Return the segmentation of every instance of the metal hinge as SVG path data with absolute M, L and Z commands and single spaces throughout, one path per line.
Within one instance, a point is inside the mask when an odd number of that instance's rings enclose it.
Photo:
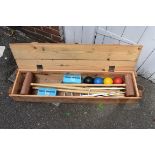
M 39 72 L 43 71 L 43 65 L 41 64 L 39 64 L 35 67 L 37 67 L 37 71 Z
M 109 72 L 114 72 L 115 70 L 115 66 L 109 66 Z

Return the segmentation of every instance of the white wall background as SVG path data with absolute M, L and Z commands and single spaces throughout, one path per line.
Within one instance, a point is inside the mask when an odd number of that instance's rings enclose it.
M 138 60 L 136 69 L 138 74 L 155 83 L 155 26 L 147 26 L 149 27 L 143 26 L 98 26 L 65 26 L 64 29 L 65 42 L 68 43 L 97 44 L 139 44 L 143 45 L 143 48 L 140 56 Z

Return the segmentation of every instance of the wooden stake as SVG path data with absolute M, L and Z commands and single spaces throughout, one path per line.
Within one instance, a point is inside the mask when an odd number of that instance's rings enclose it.
M 77 87 L 66 85 L 68 86 L 64 85 L 60 85 L 46 84 L 35 83 L 31 83 L 31 86 L 46 87 L 62 88 L 67 89 L 73 89 L 78 90 L 76 89 L 81 90 L 79 89 L 84 90 L 94 89 L 107 90 L 123 90 L 126 88 L 122 87 L 109 87 L 95 88 L 96 87 L 92 85 L 93 87 L 92 88 L 84 87 L 85 88 L 81 87 Z
M 126 90 L 126 95 L 127 97 L 131 97 L 135 96 L 135 92 L 134 87 L 132 76 L 131 74 L 126 74 L 125 76 Z
M 76 93 L 87 94 L 97 94 L 108 93 L 109 95 L 110 92 L 96 91 L 80 90 L 76 89 L 78 90 L 63 89 L 58 88 L 57 90 L 59 91 L 66 92 Z M 125 93 L 120 91 L 118 92 L 112 92 L 110 93 L 123 94 Z M 32 87 L 32 89 L 39 89 L 39 87 Z
M 45 85 L 50 87 L 55 86 L 68 86 L 83 87 L 124 87 L 127 85 L 125 84 L 71 84 L 57 83 L 31 83 L 31 86 L 41 86 L 41 85 L 45 86 Z

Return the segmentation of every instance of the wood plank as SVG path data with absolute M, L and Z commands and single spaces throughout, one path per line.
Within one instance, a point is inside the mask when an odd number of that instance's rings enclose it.
M 20 69 L 28 69 L 28 68 L 32 69 L 36 69 L 37 68 L 36 66 L 40 64 L 43 65 L 44 70 L 52 69 L 57 70 L 78 70 L 82 69 L 87 70 L 109 70 L 109 66 L 115 66 L 115 70 L 119 70 L 119 71 L 123 70 L 128 71 L 133 71 L 135 67 L 135 62 L 133 61 L 100 61 L 86 60 L 88 61 L 82 60 L 18 60 L 17 63 L 18 66 L 20 66 Z
M 10 44 L 11 49 L 16 60 L 17 59 L 43 59 L 41 60 L 50 59 L 74 59 L 79 60 L 77 59 L 104 60 L 127 60 L 136 61 L 140 51 L 141 46 L 132 46 L 108 45 L 74 45 L 54 44 L 37 44 L 31 43 L 33 44 Z
M 136 92 L 136 96 L 139 97 L 140 95 L 139 96 L 139 91 L 137 85 L 137 83 L 134 72 L 132 72 L 132 75 L 134 87 Z
M 142 66 L 149 55 L 155 48 L 154 39 L 155 41 L 155 26 L 151 26 L 147 27 L 147 28 L 140 41 L 138 42 L 143 45 L 144 45 L 144 46 L 138 60 L 137 64 L 138 74 L 143 74 L 143 69 L 139 70 L 140 67 Z M 146 70 L 145 70 L 146 72 L 148 71 Z
M 154 72 L 155 74 L 155 50 L 143 65 L 142 65 L 138 72 L 140 75 L 146 78 L 149 78 L 151 81 L 150 77 L 151 77 Z
M 30 67 L 29 70 L 32 66 L 32 69 L 36 68 L 37 63 L 38 64 L 43 64 L 46 69 L 72 69 L 72 65 L 74 70 L 75 69 L 92 69 L 100 69 L 98 70 L 105 68 L 106 70 L 111 66 L 116 66 L 116 70 L 134 70 L 135 64 L 136 62 L 142 46 L 138 45 L 130 46 L 132 45 L 126 45 L 122 46 L 118 45 L 71 45 L 61 44 L 39 43 L 18 43 L 16 44 L 10 44 L 11 49 L 15 58 L 19 68 L 25 68 Z
M 111 32 L 107 30 L 103 29 L 99 27 L 97 31 L 97 34 L 103 35 L 107 37 L 114 38 L 112 39 L 120 40 L 125 43 L 133 45 L 134 44 L 135 44 L 137 43 L 124 37 L 116 34 L 116 33 Z
M 18 70 L 16 77 L 16 80 L 15 80 L 11 94 L 15 94 L 20 93 L 21 88 L 24 80 L 24 77 L 21 71 Z
M 74 26 L 74 43 L 77 43 L 81 44 L 82 42 L 82 26 Z
M 125 30 L 122 36 L 137 43 L 141 37 L 146 28 L 146 26 L 127 26 L 125 29 Z
M 124 26 L 109 26 L 108 25 L 107 30 L 120 36 L 121 36 L 122 32 L 123 34 Z M 119 44 L 119 40 L 108 37 L 105 37 L 104 42 L 104 44 Z
M 98 34 L 98 29 L 99 27 L 98 26 L 96 33 L 95 44 L 103 44 L 103 41 L 105 36 L 103 35 Z M 106 29 L 106 26 L 102 26 L 102 28 L 100 25 L 100 28 L 105 29 Z
M 13 94 L 18 91 L 16 91 L 17 89 L 18 86 L 19 88 L 19 82 L 21 74 L 21 73 L 18 69 L 16 76 L 13 87 L 11 93 L 12 94 Z
M 49 82 L 56 83 L 60 82 L 62 78 L 64 73 L 68 73 L 68 70 L 63 69 L 63 70 L 58 69 L 60 70 L 52 69 L 54 70 L 48 69 L 44 70 L 43 74 L 36 74 L 37 78 L 37 81 L 36 82 L 39 82 L 42 83 L 46 81 L 46 82 L 48 81 Z M 133 71 L 135 75 L 136 75 L 135 71 L 131 70 L 132 71 L 126 70 L 128 71 L 122 70 L 119 71 L 115 70 L 115 72 L 110 72 L 107 70 L 108 71 L 98 70 L 91 70 L 93 69 L 85 70 L 71 70 L 73 69 L 69 70 L 69 72 L 71 72 L 75 74 L 79 74 L 79 73 L 83 76 L 95 76 L 93 75 L 97 76 L 101 76 L 102 77 L 103 75 L 108 76 L 108 75 L 112 77 L 115 76 L 124 76 L 122 75 L 129 73 L 133 73 Z M 38 72 L 35 67 L 35 69 L 30 69 L 26 68 L 28 69 L 20 69 L 19 68 L 20 72 L 25 73 L 28 71 L 30 71 L 34 73 L 38 73 Z M 44 76 L 48 74 L 50 76 L 47 78 L 48 77 Z M 60 78 L 59 80 L 58 75 L 60 75 L 61 74 Z M 38 77 L 40 80 L 38 81 Z M 51 77 L 54 77 L 52 78 L 51 80 Z M 54 81 L 52 80 L 53 79 L 54 79 Z M 49 77 L 50 79 L 48 79 Z
M 146 26 L 126 26 L 125 30 L 122 36 L 123 37 L 133 41 L 133 42 L 138 43 L 139 41 L 143 35 L 146 29 Z M 123 44 L 127 44 L 121 41 L 120 43 Z
M 58 74 L 63 73 L 61 74 L 65 73 L 72 72 L 76 74 L 76 73 L 87 74 L 95 74 L 96 76 L 96 73 L 98 77 L 99 75 L 97 74 L 101 74 L 101 75 L 103 74 L 108 75 L 106 74 L 111 75 L 116 75 L 121 76 L 125 74 L 126 73 L 131 73 L 135 71 L 126 71 L 124 70 L 112 72 L 107 71 L 89 70 L 75 70 L 77 71 L 73 70 L 54 70 L 56 69 L 52 70 L 51 69 L 49 70 L 44 70 L 43 74 L 44 73 L 46 74 L 51 73 Z M 28 69 L 19 69 L 20 72 L 25 73 L 28 71 L 30 71 L 34 73 L 38 73 L 38 71 L 35 71 L 37 70 L 26 68 Z
M 82 87 L 124 87 L 127 85 L 125 84 L 83 84 L 85 83 L 79 84 L 73 84 L 59 83 L 52 83 L 52 85 L 59 86 L 69 86 Z M 51 84 L 49 83 L 42 83 L 40 84 L 46 85 L 47 84 Z M 32 86 L 34 83 L 31 83 Z
M 77 103 L 89 104 L 87 103 L 96 104 L 102 103 L 105 104 L 119 104 L 124 103 L 122 104 L 129 103 L 138 103 L 141 98 L 142 97 L 126 97 L 122 98 L 118 97 L 90 97 L 74 96 L 60 96 L 48 97 L 44 96 L 42 97 L 35 95 L 18 95 L 13 94 L 9 95 L 15 100 L 18 101 L 31 102 L 35 102 L 50 103 L 54 102 L 63 103 L 74 103 L 79 104 Z
M 121 42 L 120 40 L 120 45 L 128 45 L 130 44 L 122 41 Z M 132 45 L 131 43 L 130 45 Z
M 98 27 L 94 26 L 83 26 L 82 31 L 82 44 L 93 44 L 94 43 L 96 28 Z
M 14 53 L 14 58 L 15 56 L 16 60 L 31 60 L 35 59 L 42 60 L 62 60 L 96 60 L 115 61 L 113 60 L 122 61 L 137 61 L 137 58 L 138 52 L 125 51 L 121 50 L 123 51 L 114 52 L 116 51 L 108 51 L 108 50 L 103 53 L 104 52 L 96 51 L 78 51 L 74 52 L 68 51 L 59 51 L 55 52 L 51 51 L 45 51 L 45 52 L 38 50 L 40 51 L 34 51 L 28 52 L 31 54 L 27 54 L 23 51 L 20 52 L 20 54 L 17 52 Z
M 72 26 L 65 26 L 64 29 L 65 42 L 68 43 L 74 43 L 74 27 Z

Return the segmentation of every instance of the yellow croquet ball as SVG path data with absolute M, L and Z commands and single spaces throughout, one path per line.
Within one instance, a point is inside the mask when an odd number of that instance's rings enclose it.
M 112 78 L 108 77 L 107 77 L 105 78 L 104 79 L 104 84 L 113 84 L 113 82 Z

